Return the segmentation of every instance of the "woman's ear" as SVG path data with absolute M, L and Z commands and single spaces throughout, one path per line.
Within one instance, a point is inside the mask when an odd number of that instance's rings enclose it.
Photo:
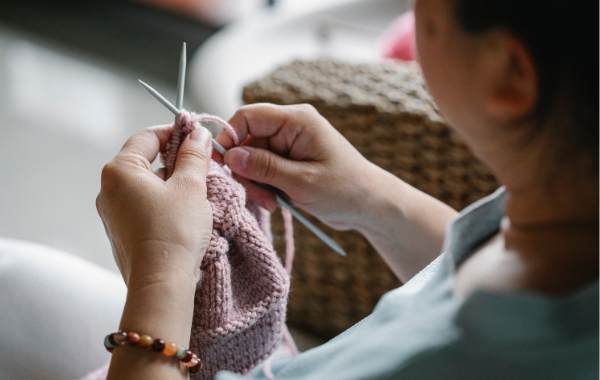
M 495 31 L 491 37 L 495 40 L 486 47 L 495 51 L 483 52 L 488 56 L 485 62 L 490 66 L 486 70 L 488 83 L 485 87 L 485 105 L 486 111 L 490 117 L 502 122 L 523 118 L 533 111 L 538 98 L 538 77 L 532 55 L 524 44 L 512 34 L 504 31 Z

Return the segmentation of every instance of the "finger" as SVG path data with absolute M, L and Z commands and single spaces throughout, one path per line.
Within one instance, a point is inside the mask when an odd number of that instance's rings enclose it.
M 240 145 L 245 145 L 253 147 L 258 148 L 269 150 L 271 150 L 271 145 L 270 147 L 269 139 L 265 138 L 258 138 L 250 136 Z
M 131 136 L 125 143 L 117 156 L 136 156 L 140 158 L 149 165 L 157 156 L 161 148 L 168 140 L 171 134 L 172 128 L 169 126 L 160 125 L 162 126 L 149 127 Z
M 177 153 L 174 172 L 171 178 L 182 178 L 180 177 L 194 178 L 199 177 L 204 183 L 207 172 L 212 152 L 211 135 L 209 131 L 203 127 L 198 127 L 186 136 Z
M 245 146 L 233 148 L 225 153 L 225 162 L 231 169 L 235 173 L 241 176 L 259 183 L 271 185 L 284 191 L 286 191 L 298 184 L 299 179 L 308 174 L 306 168 L 301 162 L 289 160 L 267 150 Z
M 229 122 L 235 130 L 240 141 L 244 141 L 249 135 L 256 137 L 269 137 L 276 134 L 285 124 L 289 120 L 290 106 L 282 106 L 266 103 L 258 103 L 241 107 L 232 117 Z M 217 139 L 226 149 L 233 147 L 233 140 L 226 132 L 221 132 Z
M 239 176 L 234 174 L 234 178 L 241 184 L 243 185 L 246 190 L 246 194 L 248 199 L 252 201 L 271 212 L 274 212 L 277 208 L 277 203 L 275 199 L 275 194 L 271 191 L 264 188 L 251 181 Z
M 244 141 L 242 142 L 241 146 L 250 146 L 269 150 L 270 147 L 268 139 L 264 138 L 257 138 L 249 137 Z M 213 150 L 212 159 L 221 164 L 221 165 L 225 164 L 223 157 L 219 152 Z

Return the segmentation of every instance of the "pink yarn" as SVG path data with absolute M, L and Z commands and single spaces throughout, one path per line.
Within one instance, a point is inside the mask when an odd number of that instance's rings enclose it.
M 220 117 L 203 113 L 197 114 L 192 112 L 190 113 L 184 111 L 177 116 L 171 136 L 165 147 L 162 157 L 166 170 L 167 178 L 171 175 L 174 168 L 177 152 L 184 138 L 195 128 L 202 127 L 202 123 L 213 123 L 222 127 L 233 140 L 235 145 L 239 145 L 239 140 L 237 134 L 231 125 L 221 118 Z
M 201 265 L 202 279 L 197 288 L 190 346 L 204 362 L 204 368 L 192 379 L 211 379 L 218 370 L 228 370 L 239 373 L 245 373 L 271 355 L 286 334 L 285 317 L 289 287 L 289 272 L 285 270 L 275 252 L 266 232 L 260 226 L 266 227 L 266 214 L 258 212 L 256 206 L 247 208 L 244 188 L 233 179 L 228 169 L 212 161 L 207 178 L 207 195 L 213 209 L 213 233 L 205 256 Z M 221 125 L 237 145 L 238 139 L 232 127 L 220 118 L 211 115 L 182 112 L 177 118 L 171 139 L 163 155 L 167 176 L 173 172 L 178 148 L 185 136 L 204 122 L 212 122 Z M 285 249 L 290 271 L 293 255 L 293 242 L 288 241 Z M 286 230 L 292 227 L 288 220 Z
M 190 377 L 194 380 L 213 379 L 217 371 L 226 370 L 244 374 L 271 355 L 283 339 L 294 355 L 298 353 L 285 322 L 291 267 L 294 253 L 291 215 L 287 210 L 283 211 L 286 242 L 286 266 L 285 270 L 273 249 L 270 228 L 270 216 L 267 211 L 247 201 L 244 189 L 231 175 L 229 170 L 212 161 L 207 176 L 207 196 L 213 210 L 213 232 L 201 266 L 202 276 L 196 290 L 190 348 L 197 353 L 203 362 L 203 369 Z M 176 119 L 170 140 L 165 147 L 162 156 L 168 178 L 173 172 L 178 149 L 185 137 L 195 128 L 202 128 L 201 122 L 211 122 L 221 125 L 237 145 L 239 141 L 233 128 L 224 120 L 212 115 L 182 112 Z M 86 380 L 105 379 L 108 366 L 86 376 Z M 271 378 L 269 361 L 264 372 Z
M 287 272 L 291 276 L 294 253 L 293 221 L 290 211 L 282 208 L 281 212 L 284 225 L 284 229 L 286 249 L 285 266 Z M 283 335 L 283 340 L 292 356 L 296 356 L 299 355 L 299 351 L 291 334 L 286 326 L 284 326 Z M 271 359 L 270 356 L 265 362 L 263 368 L 263 373 L 268 380 L 274 379 L 274 376 L 272 372 Z
M 294 256 L 294 246 L 293 225 L 293 221 L 292 216 L 289 210 L 281 208 L 281 212 L 284 225 L 284 235 L 286 247 L 285 268 L 289 275 L 291 276 L 293 262 Z

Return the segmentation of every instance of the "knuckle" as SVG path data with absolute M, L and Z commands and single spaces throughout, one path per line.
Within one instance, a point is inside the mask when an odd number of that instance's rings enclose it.
M 151 165 L 149 161 L 140 154 L 136 153 L 131 153 L 133 154 L 128 154 L 123 156 L 122 159 L 130 164 L 134 166 L 139 167 L 146 169 L 150 169 Z
M 309 127 L 321 125 L 325 119 L 323 117 L 313 105 L 306 103 L 302 103 L 300 104 L 291 105 L 290 113 L 293 118 L 301 125 Z
M 260 103 L 253 103 L 255 104 L 251 104 L 245 105 L 237 109 L 231 119 L 233 121 L 242 121 L 244 120 L 255 111 L 260 108 L 264 106 L 264 104 Z
M 190 190 L 194 193 L 199 193 L 197 194 L 206 195 L 207 191 L 206 183 L 204 179 L 197 175 L 183 175 L 179 176 L 173 177 L 175 182 L 175 186 L 186 191 L 188 195 Z
M 138 141 L 141 134 L 145 132 L 141 131 L 127 138 L 121 149 L 122 151 L 127 149 L 135 145 L 136 141 Z
M 96 196 L 95 206 L 96 204 L 96 209 L 99 215 L 101 215 L 102 211 L 102 205 L 101 194 L 98 194 L 97 198 Z
M 179 159 L 185 160 L 198 161 L 206 161 L 210 158 L 209 157 L 206 151 L 204 151 L 197 149 L 188 149 L 184 150 L 180 150 L 180 154 Z
M 270 155 L 261 155 L 259 165 L 261 177 L 266 180 L 271 180 L 275 177 L 276 173 L 276 165 L 273 159 Z
M 318 112 L 316 108 L 311 104 L 307 103 L 302 103 L 294 106 L 298 112 L 304 113 L 307 114 L 318 114 Z
M 307 165 L 301 173 L 300 178 L 305 185 L 311 188 L 322 182 L 322 179 L 319 170 L 311 165 Z
M 231 118 L 232 121 L 237 120 L 243 118 L 244 113 L 245 114 L 247 107 L 248 106 L 243 106 L 235 111 Z
M 101 173 L 101 187 L 103 191 L 114 187 L 119 179 L 119 170 L 117 166 L 114 162 L 109 162 L 103 166 Z

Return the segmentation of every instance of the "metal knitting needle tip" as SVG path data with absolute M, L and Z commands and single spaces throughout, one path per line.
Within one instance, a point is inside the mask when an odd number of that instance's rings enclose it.
M 346 256 L 346 252 L 331 238 L 328 235 L 307 219 L 296 209 L 286 201 L 278 195 L 276 195 L 276 200 L 280 207 L 288 209 L 293 216 L 316 236 L 336 252 L 342 256 Z M 138 80 L 141 85 L 156 99 L 167 108 L 175 115 L 178 115 L 181 111 L 170 102 L 156 90 L 148 84 L 141 80 Z M 222 155 L 226 154 L 223 146 L 217 142 L 213 137 L 212 142 L 214 149 L 218 151 Z
M 186 56 L 186 42 L 183 41 L 180 55 L 179 70 L 178 75 L 176 107 L 181 110 L 183 106 L 184 92 L 185 88 L 186 68 L 187 57 Z
M 157 91 L 145 82 L 138 78 L 138 82 L 156 99 L 167 108 L 175 115 L 177 116 L 181 111 L 171 103 L 163 96 Z
M 176 116 L 182 111 L 176 107 L 170 102 L 167 99 L 151 86 L 138 78 L 138 82 L 157 100 Z M 212 144 L 214 149 L 222 155 L 224 155 L 225 151 L 224 147 L 220 144 L 212 137 Z

